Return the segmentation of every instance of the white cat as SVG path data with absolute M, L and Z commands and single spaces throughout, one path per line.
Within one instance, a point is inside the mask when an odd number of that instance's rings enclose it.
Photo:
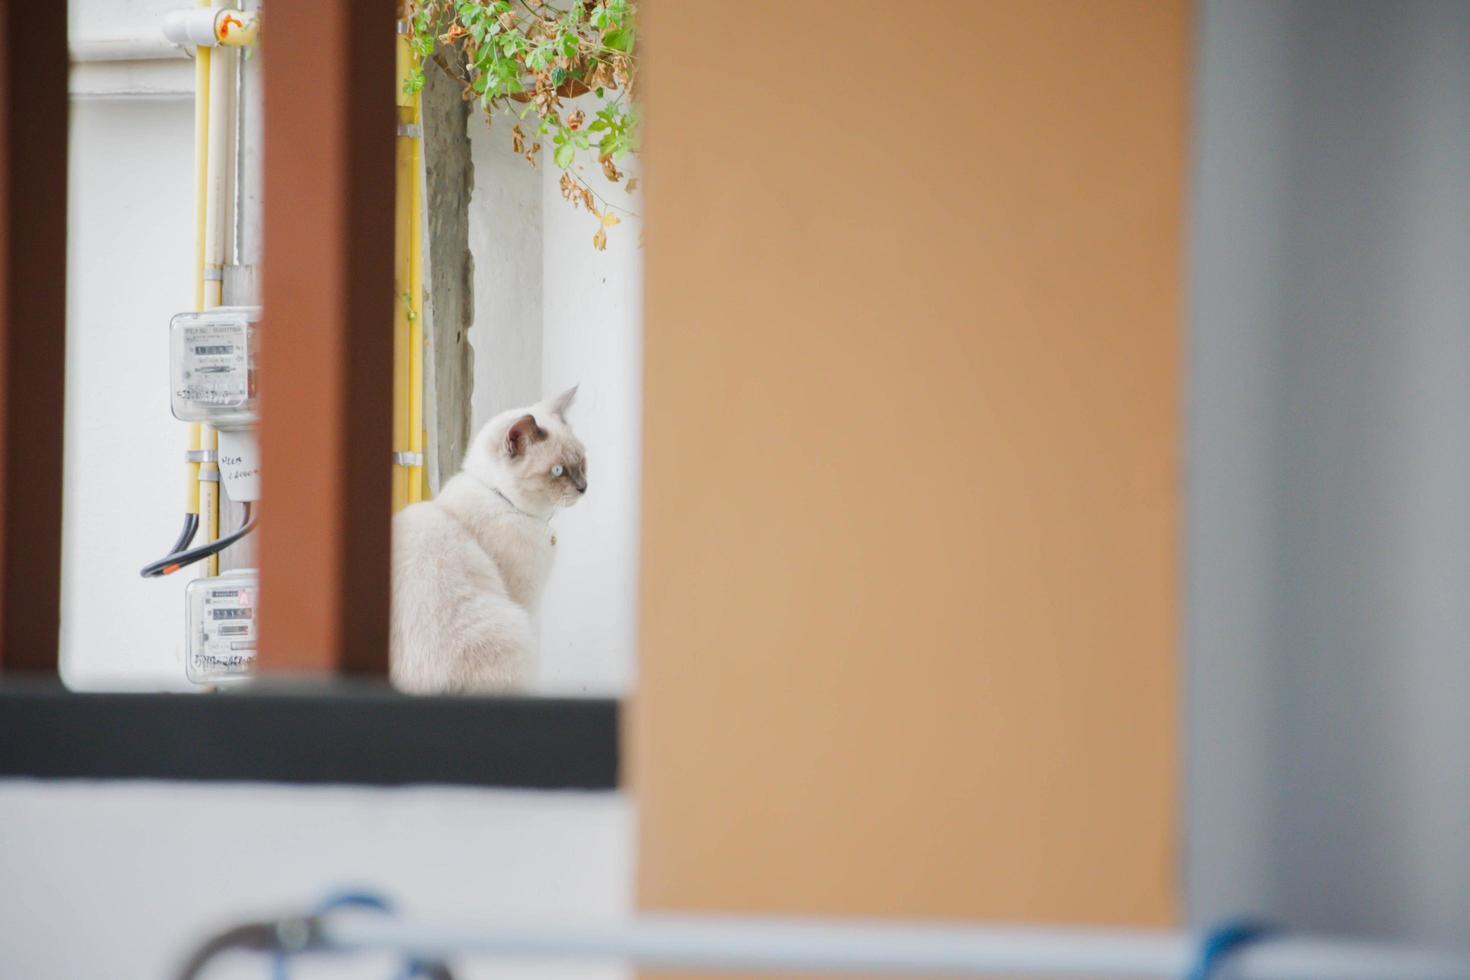
M 391 680 L 398 689 L 414 693 L 502 693 L 523 689 L 534 673 L 535 639 L 532 619 L 551 565 L 557 539 L 548 522 L 556 508 L 574 505 L 587 489 L 585 448 L 572 433 L 565 416 L 577 390 L 575 386 L 553 400 L 495 416 L 472 440 L 460 473 L 447 482 L 436 499 L 409 506 L 395 516 L 393 527 L 393 619 L 391 637 Z

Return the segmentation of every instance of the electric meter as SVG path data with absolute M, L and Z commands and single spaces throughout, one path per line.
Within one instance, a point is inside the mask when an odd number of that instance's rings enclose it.
M 186 674 L 191 681 L 202 684 L 215 684 L 248 678 L 253 672 L 256 658 L 258 587 L 257 572 L 253 569 L 237 569 L 218 576 L 195 579 L 186 588 Z
M 223 427 L 252 424 L 257 418 L 257 390 L 256 379 L 258 307 L 218 307 L 204 312 L 178 314 L 171 320 L 171 407 L 175 417 L 186 422 L 204 422 Z

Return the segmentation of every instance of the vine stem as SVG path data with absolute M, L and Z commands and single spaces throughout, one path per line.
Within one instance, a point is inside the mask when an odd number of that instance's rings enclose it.
M 595 190 L 585 178 L 568 169 L 564 171 L 575 181 L 579 183 L 584 187 L 595 197 L 602 202 L 606 208 L 619 211 L 633 218 L 642 218 L 635 212 L 612 203 Z

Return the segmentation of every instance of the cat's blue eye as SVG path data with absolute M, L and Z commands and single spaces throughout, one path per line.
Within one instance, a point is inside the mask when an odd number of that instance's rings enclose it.
M 555 464 L 551 470 L 551 475 L 554 477 L 561 477 L 564 472 L 564 467 L 560 464 Z

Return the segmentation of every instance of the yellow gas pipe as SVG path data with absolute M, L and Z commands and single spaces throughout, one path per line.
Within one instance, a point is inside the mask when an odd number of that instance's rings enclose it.
M 424 347 L 422 307 L 423 286 L 422 239 L 424 220 L 422 196 L 424 175 L 422 135 L 413 140 L 410 219 L 410 288 L 415 314 L 410 321 L 409 346 L 409 449 L 418 463 L 410 467 L 409 486 L 409 501 L 415 503 L 425 498 L 426 470 L 423 464 L 424 437 L 423 420 L 424 397 L 423 388 L 423 355 Z M 419 100 L 415 95 L 414 117 L 416 125 L 422 126 Z
M 202 201 L 204 249 L 198 273 L 203 287 L 203 310 L 220 306 L 222 299 L 223 248 L 225 223 L 224 200 L 224 167 L 228 150 L 227 108 L 224 103 L 230 91 L 226 82 L 228 63 L 213 57 L 210 48 L 199 46 L 196 50 L 209 71 L 204 116 L 206 139 L 204 177 L 206 186 Z M 201 447 L 206 458 L 200 464 L 200 521 L 203 541 L 210 544 L 220 537 L 221 490 L 217 460 L 218 432 L 212 425 L 204 422 L 201 426 Z M 207 575 L 219 574 L 219 555 L 212 555 L 206 560 Z
M 394 512 L 424 498 L 423 433 L 422 230 L 422 133 L 419 95 L 405 93 L 404 84 L 418 63 L 407 36 L 400 32 L 397 42 L 398 119 L 399 127 L 396 145 L 395 227 L 395 281 L 393 439 L 394 460 L 392 498 Z
M 200 45 L 196 48 L 195 69 L 195 212 L 194 309 L 203 312 L 206 303 L 204 274 L 206 261 L 209 139 L 209 107 L 211 72 L 211 50 Z M 197 422 L 189 423 L 189 457 L 186 463 L 186 512 L 201 515 L 201 523 L 207 523 L 207 517 L 201 514 L 201 466 L 196 453 L 204 447 L 203 426 Z M 209 7 L 209 0 L 200 0 L 199 7 Z

